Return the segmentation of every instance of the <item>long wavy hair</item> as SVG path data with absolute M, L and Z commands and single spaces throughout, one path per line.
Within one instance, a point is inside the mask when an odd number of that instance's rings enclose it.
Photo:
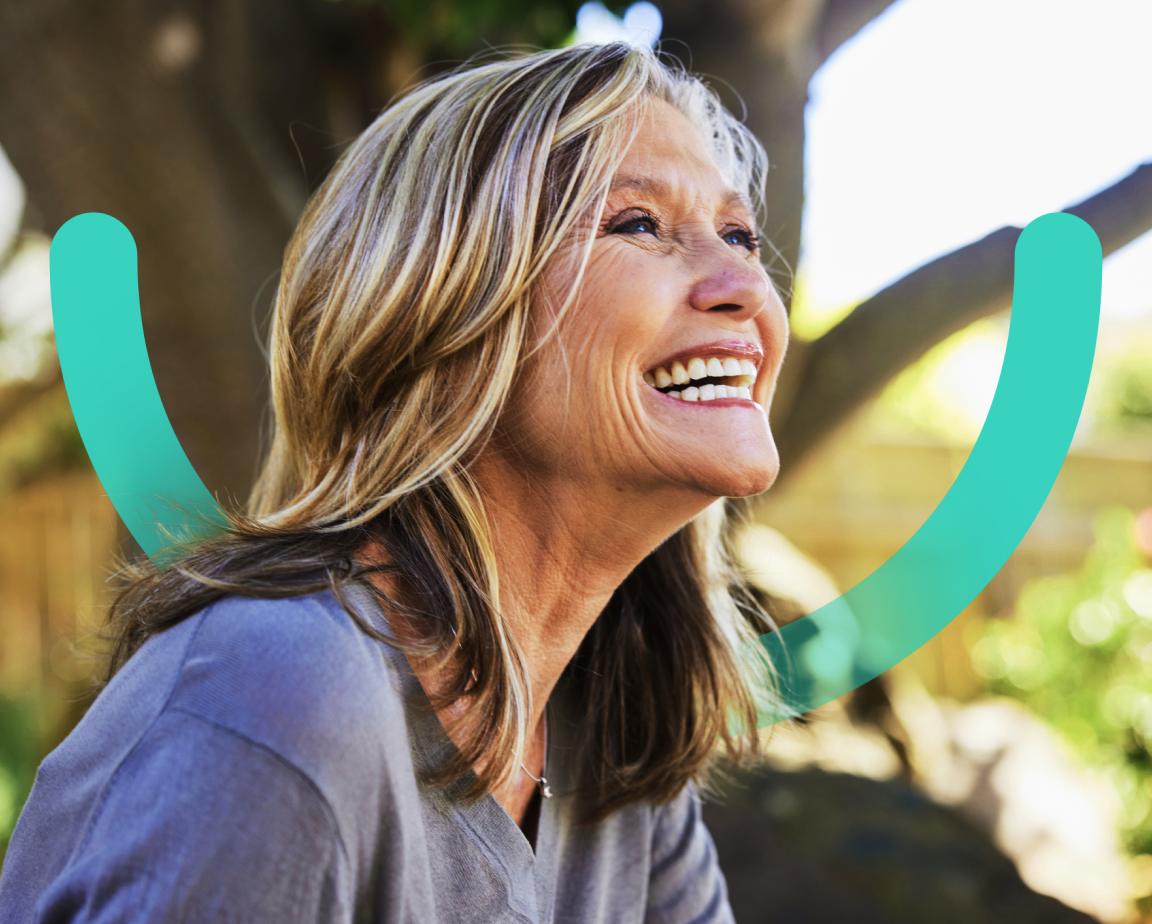
M 183 553 L 163 572 L 148 562 L 132 565 L 110 615 L 108 680 L 146 640 L 227 594 L 276 598 L 330 589 L 365 632 L 415 655 L 434 657 L 449 679 L 433 705 L 439 709 L 468 696 L 459 755 L 435 775 L 442 783 L 481 766 L 468 793 L 478 798 L 520 761 L 529 740 L 531 704 L 524 660 L 502 608 L 496 558 L 482 496 L 468 470 L 493 430 L 530 343 L 530 319 L 544 272 L 605 202 L 611 180 L 638 129 L 646 102 L 664 99 L 697 125 L 727 181 L 760 203 L 767 162 L 762 147 L 699 80 L 647 50 L 619 44 L 565 48 L 469 66 L 419 85 L 388 109 L 348 148 L 309 203 L 286 250 L 269 341 L 275 435 L 246 510 L 232 511 L 227 531 Z M 768 664 L 748 643 L 771 626 L 733 562 L 725 541 L 726 507 L 720 500 L 658 547 L 623 582 L 584 640 L 568 673 L 584 710 L 582 776 L 595 820 L 637 801 L 667 802 L 692 778 L 704 783 L 716 752 L 738 759 L 757 747 L 756 718 L 769 678 Z M 374 593 L 386 613 L 401 614 L 420 639 L 402 644 L 360 616 L 346 594 L 354 584 Z M 378 589 L 377 571 L 400 575 L 421 605 L 404 604 Z M 592 244 L 590 235 L 577 256 L 571 288 L 553 316 L 557 323 L 576 296 Z M 370 542 L 388 551 L 384 564 L 362 560 Z

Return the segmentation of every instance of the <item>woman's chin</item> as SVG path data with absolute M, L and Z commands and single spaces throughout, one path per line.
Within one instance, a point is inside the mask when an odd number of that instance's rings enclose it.
M 655 454 L 665 475 L 704 490 L 712 496 L 744 497 L 761 493 L 773 485 L 779 470 L 779 456 L 765 411 L 748 400 L 728 400 L 686 405 L 659 394 L 650 394 L 647 409 L 658 423 L 650 435 L 660 447 Z
M 707 453 L 702 457 L 692 458 L 685 455 L 680 458 L 680 474 L 692 486 L 713 497 L 745 497 L 759 494 L 769 489 L 776 480 L 779 470 L 779 459 L 775 444 L 770 441 L 763 451 L 746 457 L 739 453 L 726 455 Z M 724 462 L 717 463 L 718 455 Z
M 715 481 L 710 492 L 715 496 L 738 497 L 747 497 L 757 495 L 769 489 L 775 481 L 778 471 L 778 467 L 770 472 L 762 471 L 754 473 L 748 473 L 742 478 L 729 478 Z

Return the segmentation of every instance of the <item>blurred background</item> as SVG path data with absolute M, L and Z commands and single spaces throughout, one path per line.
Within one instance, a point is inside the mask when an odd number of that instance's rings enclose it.
M 1082 3 L 1027 0 L 692 0 L 606 4 L 559 0 L 70 0 L 0 0 L 0 846 L 6 843 L 41 759 L 73 728 L 91 700 L 93 633 L 105 617 L 113 555 L 127 539 L 88 462 L 70 413 L 53 345 L 48 278 L 50 236 L 72 215 L 96 209 L 120 217 L 138 240 L 144 326 L 159 390 L 188 455 L 213 491 L 244 497 L 254 472 L 267 386 L 260 350 L 282 250 L 306 200 L 344 147 L 406 85 L 491 49 L 619 40 L 655 45 L 703 75 L 763 141 L 772 163 L 763 231 L 776 248 L 769 266 L 790 307 L 794 336 L 772 417 L 784 468 L 736 539 L 742 560 L 783 623 L 821 606 L 878 568 L 923 524 L 963 466 L 992 400 L 1008 333 L 1013 245 L 1021 227 L 1042 213 L 1068 209 L 1093 225 L 1106 253 L 1101 328 L 1089 395 L 1071 451 L 1044 510 L 1004 569 L 947 629 L 904 662 L 857 692 L 773 732 L 768 766 L 735 775 L 724 799 L 706 808 L 740 922 L 1152 921 L 1152 234 L 1152 71 L 1147 67 L 1152 8 L 1145 0 Z

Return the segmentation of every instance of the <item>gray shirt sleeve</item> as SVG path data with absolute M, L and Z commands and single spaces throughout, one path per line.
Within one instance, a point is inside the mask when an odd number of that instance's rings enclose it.
M 726 885 L 712 839 L 702 820 L 699 797 L 694 786 L 690 785 L 671 803 L 656 809 L 647 908 L 644 924 L 733 924 L 733 918 L 727 895 Z
M 114 775 L 85 835 L 65 869 L 37 903 L 35 922 L 243 922 L 247 924 L 352 921 L 348 860 L 329 805 L 309 779 L 275 753 L 228 728 L 179 710 L 168 710 L 152 726 Z

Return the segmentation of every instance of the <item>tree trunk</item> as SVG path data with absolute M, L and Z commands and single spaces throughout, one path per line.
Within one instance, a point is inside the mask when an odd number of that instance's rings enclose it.
M 384 47 L 391 38 L 384 28 L 359 31 L 373 40 L 342 42 L 310 4 L 262 0 L 241 4 L 220 0 L 174 10 L 138 0 L 114 0 L 103 4 L 4 0 L 0 7 L 0 141 L 27 187 L 30 206 L 26 224 L 52 235 L 67 218 L 88 211 L 103 211 L 123 221 L 137 239 L 143 320 L 157 386 L 182 445 L 207 484 L 221 496 L 246 497 L 254 472 L 268 391 L 260 332 L 271 304 L 284 248 L 311 185 L 323 177 L 340 145 L 364 126 L 364 111 L 381 104 L 388 83 L 366 88 L 340 77 L 368 46 Z M 381 15 L 356 8 L 350 17 L 382 25 Z M 334 55 L 344 69 L 327 66 Z

